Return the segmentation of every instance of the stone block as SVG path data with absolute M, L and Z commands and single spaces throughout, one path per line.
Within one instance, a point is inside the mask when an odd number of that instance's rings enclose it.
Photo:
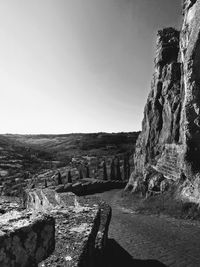
M 20 212 L 13 211 L 0 216 L 0 266 L 5 267 L 13 267 L 17 266 L 24 267 L 36 267 L 38 263 L 45 259 L 53 252 L 55 245 L 55 221 L 52 217 L 45 215 L 40 215 L 34 216 L 34 214 L 25 212 L 20 213 Z

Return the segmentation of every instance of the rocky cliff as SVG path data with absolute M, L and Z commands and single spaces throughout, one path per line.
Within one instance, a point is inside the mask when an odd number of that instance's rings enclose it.
M 156 48 L 155 71 L 153 76 L 151 88 L 144 111 L 144 118 L 142 124 L 142 131 L 138 138 L 136 145 L 136 151 L 134 157 L 135 169 L 131 176 L 127 187 L 132 187 L 133 191 L 151 184 L 150 180 L 157 180 L 156 183 L 157 190 L 162 190 L 161 186 L 163 181 L 182 183 L 182 189 L 181 193 L 182 197 L 188 198 L 193 201 L 199 201 L 198 193 L 200 167 L 200 0 L 183 0 L 183 25 L 180 32 L 172 28 L 167 28 L 158 32 Z

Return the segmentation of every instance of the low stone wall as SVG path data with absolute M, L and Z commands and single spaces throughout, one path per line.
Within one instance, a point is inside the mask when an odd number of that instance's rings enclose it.
M 0 215 L 0 267 L 21 267 L 70 266 L 90 267 L 97 266 L 105 266 L 104 261 L 104 249 L 106 245 L 108 233 L 108 229 L 111 217 L 111 208 L 105 203 L 94 197 L 78 197 L 72 193 L 57 193 L 53 190 L 45 189 L 34 189 L 27 192 L 26 203 L 27 209 L 22 211 L 17 211 L 14 205 L 12 210 Z
M 55 247 L 55 220 L 51 217 L 47 215 L 42 214 L 38 214 L 35 217 L 33 213 L 22 212 L 18 212 L 14 210 L 0 216 L 0 267 L 13 267 L 17 266 L 24 267 L 36 267 L 38 263 L 44 259 L 51 253 L 52 253 Z
M 95 267 L 97 267 L 106 266 L 107 264 L 105 254 L 105 249 L 107 244 L 108 236 L 108 231 L 111 218 L 111 208 L 105 203 L 101 203 L 100 208 L 100 221 L 99 228 L 95 241 L 95 247 L 96 251 L 95 256 Z
M 106 244 L 109 224 L 111 217 L 111 209 L 105 202 L 99 202 L 98 198 L 90 197 L 78 197 L 72 193 L 63 193 L 57 194 L 55 191 L 46 189 L 47 190 L 34 190 L 28 193 L 31 195 L 36 194 L 38 198 L 42 198 L 40 202 L 26 203 L 33 208 L 37 207 L 41 210 L 45 210 L 55 218 L 55 235 L 56 243 L 54 252 L 45 260 L 39 264 L 40 267 L 51 266 L 81 266 L 86 267 L 99 266 L 103 266 L 104 254 L 104 249 Z M 33 200 L 33 198 L 28 198 L 28 202 Z
M 77 195 L 80 196 L 81 196 L 98 193 L 111 190 L 114 189 L 121 189 L 125 187 L 127 183 L 126 181 L 117 181 L 119 180 L 113 181 L 108 181 L 93 179 L 89 179 L 87 180 L 83 180 L 73 184 L 60 185 L 55 188 L 56 192 L 60 193 L 65 192 L 72 192 Z

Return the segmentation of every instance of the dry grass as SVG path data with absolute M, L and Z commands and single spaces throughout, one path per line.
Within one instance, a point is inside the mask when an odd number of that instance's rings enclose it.
M 133 209 L 135 212 L 145 214 L 158 214 L 156 215 L 162 214 L 177 218 L 185 219 L 200 220 L 200 209 L 198 205 L 194 203 L 184 202 L 180 200 L 178 200 L 175 196 L 176 191 L 175 188 L 171 188 L 169 191 L 159 195 L 153 196 L 146 198 L 143 197 L 139 194 L 132 194 L 125 192 L 122 193 L 121 198 L 121 204 L 126 207 Z

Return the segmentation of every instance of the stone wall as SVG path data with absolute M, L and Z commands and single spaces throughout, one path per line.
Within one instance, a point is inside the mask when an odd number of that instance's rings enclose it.
M 104 249 L 106 245 L 109 225 L 111 217 L 111 208 L 106 203 L 102 202 L 95 198 L 89 197 L 78 197 L 72 193 L 62 193 L 58 194 L 51 190 L 42 190 L 39 194 L 49 201 L 49 208 L 45 200 L 41 205 L 45 205 L 44 209 L 54 217 L 56 222 L 55 225 L 56 230 L 55 234 L 56 238 L 56 243 L 54 252 L 44 261 L 40 263 L 40 267 L 49 266 L 82 266 L 84 267 L 103 266 L 104 258 Z M 38 190 L 28 193 L 32 195 L 33 193 L 38 195 Z M 35 202 L 27 204 L 34 208 Z M 32 202 L 31 198 L 28 200 Z
M 81 266 L 85 267 L 100 266 L 104 266 L 104 249 L 106 245 L 109 225 L 111 217 L 111 208 L 105 203 L 94 197 L 78 197 L 72 193 L 63 193 L 59 194 L 52 190 L 33 189 L 27 192 L 26 203 L 27 209 L 22 211 L 16 211 L 16 204 L 12 205 L 5 204 L 10 208 L 4 214 L 0 215 L 0 266 L 5 267 L 15 267 L 58 266 Z
M 38 263 L 45 259 L 48 255 L 54 251 L 55 245 L 55 222 L 53 218 L 47 215 L 38 214 L 35 217 L 33 213 L 22 212 L 18 212 L 14 210 L 0 216 L 0 266 L 5 267 L 13 267 L 17 266 L 24 267 L 36 267 Z
M 121 189 L 125 187 L 127 183 L 126 181 L 120 181 L 116 180 L 116 181 L 105 180 L 101 180 L 89 178 L 85 178 L 73 184 L 69 183 L 64 185 L 60 185 L 55 188 L 55 191 L 59 193 L 66 192 L 72 192 L 77 195 L 80 196 L 81 196 L 98 193 L 108 191 L 114 189 Z

